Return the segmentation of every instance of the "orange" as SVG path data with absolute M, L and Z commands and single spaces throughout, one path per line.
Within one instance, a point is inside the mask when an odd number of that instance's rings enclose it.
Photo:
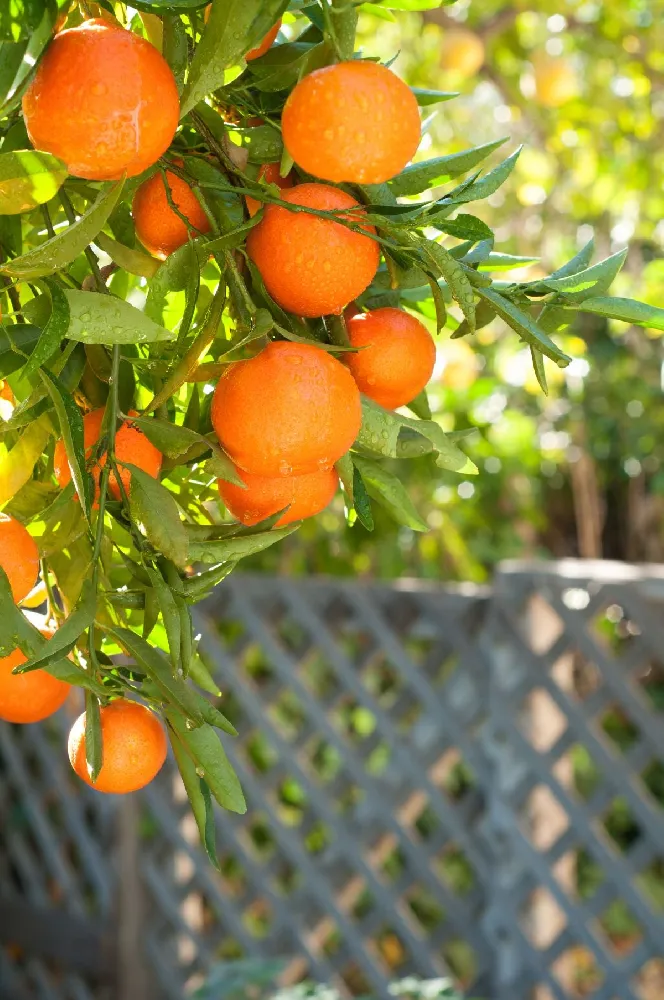
M 361 421 L 361 404 L 359 391 L 347 368 L 329 354 L 316 346 L 280 341 L 271 343 L 255 357 L 229 366 L 219 380 L 213 398 L 211 412 L 212 424 L 222 446 L 240 469 L 259 476 L 285 476 L 306 474 L 329 468 L 351 447 L 359 432 Z
M 17 603 L 24 599 L 34 587 L 39 570 L 39 551 L 33 538 L 22 524 L 7 514 L 0 514 L 0 565 L 8 577 L 14 599 Z
M 386 307 L 355 315 L 346 325 L 351 346 L 363 349 L 347 356 L 347 363 L 360 391 L 387 409 L 393 409 L 409 403 L 423 390 L 432 375 L 436 356 L 436 348 L 430 333 L 420 321 L 401 309 Z
M 115 444 L 116 460 L 121 467 L 124 461 L 136 466 L 154 478 L 158 478 L 163 457 L 158 450 L 137 427 L 126 420 L 116 433 Z M 84 445 L 88 461 L 95 446 L 99 440 L 105 410 L 101 408 L 86 414 L 83 419 L 84 429 Z M 64 488 L 71 480 L 71 473 L 67 459 L 64 444 L 61 440 L 56 443 L 54 458 L 54 472 L 60 486 Z M 98 488 L 101 471 L 106 462 L 105 453 L 91 470 L 95 483 Z M 122 495 L 116 476 L 112 473 L 109 484 L 112 495 L 117 499 L 121 499 Z M 131 478 L 130 470 L 120 467 L 120 477 L 126 492 L 129 493 Z
M 210 229 L 210 223 L 198 199 L 188 184 L 173 172 L 166 170 L 166 177 L 172 201 L 181 213 L 192 225 L 190 230 L 169 204 L 162 173 L 156 173 L 141 184 L 135 192 L 132 204 L 132 212 L 138 238 L 152 255 L 163 260 L 187 241 L 191 232 L 192 239 L 200 233 L 207 233 Z
M 12 404 L 15 404 L 15 397 L 12 389 L 8 382 L 4 380 L 0 380 L 0 398 Z M 1 312 L 0 314 L 0 321 L 1 319 Z
M 485 57 L 485 50 L 483 40 L 471 31 L 463 28 L 445 31 L 441 47 L 441 64 L 444 70 L 465 79 L 475 75 L 482 67 Z
M 386 67 L 370 61 L 351 61 L 318 69 L 304 77 L 289 95 L 282 116 L 283 139 L 292 158 L 306 172 L 330 181 L 372 184 L 385 182 L 400 172 L 414 155 L 419 145 L 421 124 L 416 98 L 406 84 Z
M 293 177 L 289 174 L 282 178 L 280 174 L 280 163 L 268 163 L 261 166 L 258 173 L 258 180 L 262 179 L 268 183 L 275 184 L 281 189 L 293 188 Z M 257 213 L 264 203 L 250 196 L 246 196 L 245 199 L 249 215 L 252 217 Z
M 579 85 L 577 77 L 573 68 L 568 61 L 563 58 L 549 56 L 545 54 L 540 54 L 534 60 L 535 97 L 539 104 L 551 108 L 557 108 L 578 96 L 579 90 Z
M 85 712 L 76 720 L 69 734 L 68 751 L 70 762 L 77 775 L 90 786 L 101 792 L 122 794 L 138 790 L 148 784 L 157 774 L 165 761 L 167 750 L 167 740 L 163 725 L 149 709 L 139 703 L 123 699 L 119 699 L 100 709 L 103 756 L 103 763 L 96 782 L 92 784 L 86 761 L 85 730 Z
M 337 489 L 338 478 L 333 468 L 294 476 L 263 476 L 242 472 L 241 477 L 247 488 L 243 488 L 223 480 L 217 481 L 222 501 L 231 514 L 245 525 L 253 525 L 288 507 L 287 511 L 276 521 L 276 527 L 316 515 L 329 505 Z
M 165 59 L 148 41 L 110 21 L 101 18 L 87 21 L 78 27 L 61 31 L 51 42 L 23 99 L 23 113 L 28 134 L 34 147 L 49 152 L 64 160 L 70 174 L 94 180 L 113 179 L 140 174 L 164 153 L 172 141 L 179 119 L 179 99 L 175 79 Z
M 379 257 L 378 245 L 374 240 L 335 221 L 304 213 L 296 213 L 278 205 L 266 205 L 262 221 L 248 233 L 247 251 L 259 270 L 269 293 L 282 308 L 302 316 L 315 317 L 330 313 L 339 313 L 354 298 L 360 295 L 372 281 L 378 267 Z M 286 202 L 323 211 L 355 209 L 352 213 L 342 213 L 341 217 L 360 225 L 364 211 L 351 196 L 329 185 L 306 183 L 284 192 L 282 196 Z M 375 235 L 374 227 L 364 223 L 363 230 Z
M 8 656 L 0 659 L 0 719 L 14 723 L 29 723 L 41 721 L 54 713 L 63 705 L 71 690 L 71 686 L 40 668 L 23 674 L 13 674 L 12 670 L 27 660 L 26 656 L 17 648 Z M 52 633 L 44 631 L 45 637 L 50 638 Z
M 280 29 L 282 21 L 280 18 L 263 39 L 258 46 L 251 49 L 247 52 L 245 57 L 248 62 L 256 59 L 265 54 L 271 46 L 276 38 Z
M 263 39 L 258 46 L 249 50 L 244 57 L 248 62 L 258 58 L 267 52 L 276 38 L 282 23 L 281 17 Z M 211 5 L 209 4 L 205 9 L 204 18 L 206 24 L 209 18 Z

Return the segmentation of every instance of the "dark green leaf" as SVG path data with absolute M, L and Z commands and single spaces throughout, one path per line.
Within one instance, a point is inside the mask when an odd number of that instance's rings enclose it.
M 188 37 L 182 19 L 178 16 L 171 16 L 167 15 L 162 17 L 163 29 L 163 55 L 170 67 L 176 80 L 178 91 L 182 91 L 188 60 Z
M 478 293 L 512 329 L 520 335 L 526 343 L 535 347 L 561 367 L 566 367 L 572 359 L 560 349 L 536 323 L 530 315 L 492 289 L 478 289 Z
M 0 377 L 4 378 L 18 369 L 26 362 L 42 334 L 42 329 L 36 325 L 27 324 L 14 324 L 0 325 Z
M 172 749 L 189 801 L 199 832 L 200 837 L 209 860 L 216 869 L 221 870 L 216 850 L 216 838 L 213 809 L 208 784 L 197 774 L 197 766 L 174 730 L 169 726 L 169 736 Z
M 43 13 L 39 22 L 29 35 L 26 43 L 10 47 L 18 51 L 9 56 L 4 51 L 5 47 L 4 42 L 0 47 L 0 65 L 3 69 L 0 73 L 0 78 L 3 84 L 0 88 L 0 118 L 5 117 L 9 111 L 18 106 L 21 94 L 34 71 L 39 57 L 50 39 L 58 14 L 58 8 L 55 0 L 46 0 L 42 7 Z M 5 81 L 4 62 L 7 57 L 9 62 L 7 78 Z
M 189 546 L 189 554 L 191 562 L 216 563 L 234 561 L 263 550 L 280 541 L 298 529 L 299 524 L 295 523 L 285 527 L 233 538 L 200 542 L 192 540 Z
M 204 779 L 217 802 L 225 809 L 242 814 L 246 811 L 246 803 L 237 777 L 226 755 L 219 738 L 212 727 L 204 725 L 194 730 L 187 729 L 186 720 L 178 712 L 168 711 L 167 716 L 168 722 L 187 754 L 194 763 L 198 776 Z
M 355 456 L 354 463 L 356 468 L 360 473 L 370 496 L 386 508 L 397 522 L 416 531 L 429 531 L 428 526 L 417 512 L 403 483 L 395 476 L 388 472 L 379 464 L 371 460 Z
M 182 566 L 186 565 L 189 558 L 186 532 L 181 520 L 178 506 L 172 494 L 156 480 L 142 470 L 128 463 L 125 466 L 131 471 L 130 506 L 132 517 L 143 526 L 148 539 L 155 548 L 177 565 Z
M 89 775 L 94 785 L 103 766 L 103 747 L 99 700 L 91 691 L 86 691 L 85 700 L 85 741 L 86 761 Z
M 550 275 L 552 279 L 564 278 L 574 274 L 587 268 L 592 258 L 594 251 L 594 239 L 592 238 L 571 260 Z
M 573 309 L 598 315 L 651 329 L 664 330 L 664 308 L 658 307 L 627 298 L 600 296 L 586 299 L 582 302 L 573 304 L 561 303 L 566 309 Z
M 85 580 L 82 587 L 80 596 L 75 608 L 65 621 L 59 627 L 51 638 L 47 640 L 40 650 L 29 658 L 25 664 L 21 666 L 20 672 L 27 672 L 32 670 L 46 667 L 69 654 L 85 631 L 92 625 L 95 619 L 97 600 L 94 586 L 90 580 Z
M 544 356 L 539 350 L 532 345 L 530 345 L 530 350 L 533 367 L 537 380 L 544 393 L 548 396 L 548 387 L 544 362 Z
M 511 156 L 507 158 L 482 178 L 477 180 L 463 191 L 448 199 L 450 204 L 462 204 L 485 199 L 499 189 L 514 169 L 522 147 L 518 148 Z
M 447 234 L 462 240 L 488 240 L 493 241 L 493 233 L 489 226 L 481 220 L 472 215 L 464 214 L 459 214 L 452 220 L 447 220 L 439 222 L 432 222 L 435 228 Z
M 90 523 L 92 498 L 92 482 L 86 470 L 86 463 L 83 420 L 82 414 L 71 393 L 67 391 L 61 380 L 45 369 L 40 369 L 40 376 L 55 408 L 73 481 L 79 497 L 86 520 Z
M 152 278 L 162 265 L 159 261 L 139 250 L 132 249 L 117 241 L 101 231 L 95 238 L 94 243 L 110 257 L 112 261 L 124 270 L 134 275 L 148 278 Z
M 401 196 L 418 194 L 470 170 L 485 159 L 496 149 L 503 145 L 508 139 L 500 139 L 460 152 L 417 163 L 407 167 L 388 183 L 394 195 Z
M 458 92 L 454 92 L 442 91 L 417 87 L 410 87 L 416 98 L 418 105 L 422 106 L 426 106 L 450 100 L 458 96 Z
M 179 609 L 174 595 L 158 570 L 149 566 L 145 566 L 146 571 L 150 579 L 162 618 L 168 641 L 170 656 L 174 671 L 178 670 L 180 666 L 181 636 L 181 625 Z
M 56 282 L 49 279 L 45 279 L 52 305 L 51 313 L 40 337 L 22 372 L 20 377 L 24 379 L 30 378 L 54 353 L 59 347 L 68 330 L 70 322 L 69 304 L 64 291 Z
M 475 328 L 475 302 L 473 288 L 463 266 L 457 261 L 439 244 L 434 241 L 423 241 L 418 245 L 421 252 L 434 277 L 443 276 L 455 300 L 459 305 L 472 332 Z
M 353 505 L 359 521 L 367 531 L 374 531 L 374 522 L 370 499 L 361 474 L 354 461 L 353 482 Z

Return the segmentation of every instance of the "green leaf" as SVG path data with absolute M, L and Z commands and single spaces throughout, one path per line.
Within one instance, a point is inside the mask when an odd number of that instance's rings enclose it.
M 203 598 L 235 569 L 236 562 L 233 561 L 214 566 L 210 569 L 197 574 L 183 581 L 184 598 L 190 603 L 195 603 Z M 194 674 L 193 664 L 196 658 L 192 662 L 191 677 L 199 683 Z M 199 685 L 215 694 L 217 692 L 203 684 Z
M 429 400 L 425 388 L 408 404 L 408 408 L 418 417 L 423 420 L 432 420 L 432 415 Z
M 217 563 L 233 561 L 261 551 L 282 540 L 299 528 L 299 522 L 283 527 L 253 534 L 218 540 L 204 541 L 191 540 L 189 546 L 189 557 L 192 562 Z
M 82 587 L 80 596 L 75 608 L 72 612 L 59 627 L 51 638 L 47 640 L 41 649 L 27 660 L 26 664 L 22 664 L 18 672 L 22 673 L 46 667 L 69 654 L 83 634 L 94 622 L 97 608 L 97 599 L 95 589 L 90 580 L 85 580 Z
M 453 444 L 435 421 L 413 419 L 396 412 L 386 410 L 370 399 L 362 397 L 363 422 L 356 444 L 371 452 L 392 458 L 399 457 L 399 434 L 405 429 L 415 432 L 428 440 L 438 454 L 437 463 L 440 467 L 462 474 L 476 474 L 478 470 L 472 461 Z
M 152 417 L 130 417 L 131 422 L 141 429 L 148 439 L 167 457 L 174 460 L 196 449 L 202 457 L 206 451 L 212 451 L 212 456 L 206 460 L 206 469 L 210 474 L 244 488 L 246 484 L 241 480 L 232 462 L 216 444 L 205 436 L 182 425 L 178 425 Z
M 31 421 L 21 435 L 19 439 L 10 450 L 0 455 L 0 506 L 4 505 L 9 500 L 31 479 L 33 470 L 37 462 L 44 452 L 47 443 L 53 432 L 50 420 L 47 414 L 42 414 L 37 420 Z
M 608 289 L 624 264 L 628 252 L 626 248 L 593 266 L 566 276 L 555 278 L 551 277 L 544 279 L 536 284 L 537 289 L 552 290 L 565 293 L 566 301 L 581 301 L 585 298 L 590 298 L 591 289 L 601 293 Z
M 52 274 L 70 264 L 100 232 L 118 201 L 122 192 L 123 182 L 119 182 L 103 186 L 96 201 L 81 218 L 38 247 L 21 256 L 5 263 L 0 269 L 11 277 L 23 280 L 27 280 Z
M 36 345 L 22 371 L 20 375 L 21 379 L 28 379 L 53 355 L 66 335 L 70 322 L 70 315 L 69 304 L 63 289 L 51 279 L 45 279 L 52 305 L 51 314 Z
M 572 309 L 610 318 L 642 327 L 664 331 L 664 308 L 658 307 L 627 298 L 604 296 L 587 298 L 581 302 L 568 305 L 566 301 L 561 301 L 560 305 L 566 309 Z
M 148 539 L 154 547 L 177 565 L 182 566 L 186 565 L 189 559 L 187 536 L 184 525 L 181 520 L 178 506 L 172 494 L 156 480 L 137 467 L 127 463 L 125 467 L 131 471 L 130 506 L 132 517 L 143 526 Z
M 171 331 L 159 325 L 130 303 L 111 295 L 88 291 L 71 290 L 67 289 L 65 294 L 69 304 L 70 316 L 70 324 L 66 335 L 69 339 L 89 344 L 135 344 L 174 340 L 176 335 Z
M 181 636 L 181 628 L 180 613 L 174 595 L 158 570 L 150 566 L 145 567 L 153 588 L 162 618 L 168 641 L 170 656 L 174 671 L 178 670 L 180 666 Z
M 418 245 L 428 263 L 434 277 L 442 276 L 445 280 L 453 297 L 460 307 L 471 331 L 475 331 L 475 301 L 473 288 L 463 266 L 440 245 L 434 241 L 423 241 Z
M 370 532 L 374 530 L 374 521 L 371 503 L 368 493 L 361 474 L 353 460 L 353 505 L 359 521 L 365 529 Z
M 94 785 L 97 779 L 103 764 L 103 747 L 100 712 L 100 701 L 91 691 L 86 691 L 85 700 L 85 741 L 86 761 L 89 775 Z
M 530 315 L 492 289 L 477 289 L 478 293 L 512 329 L 520 335 L 525 342 L 539 350 L 562 368 L 566 367 L 572 359 L 559 348 L 536 323 Z
M 198 653 L 194 653 L 191 662 L 189 675 L 192 681 L 205 691 L 210 693 L 217 697 L 221 696 L 221 692 L 214 678 Z
M 426 106 L 450 100 L 458 96 L 458 92 L 439 91 L 439 90 L 415 87 L 410 88 L 416 99 L 419 106 Z
M 454 196 L 450 197 L 448 204 L 462 204 L 485 199 L 499 189 L 512 172 L 523 147 L 519 147 L 511 156 L 507 158 L 482 178 L 477 180 L 463 191 Z
M 185 115 L 207 95 L 224 84 L 226 70 L 240 62 L 248 50 L 257 46 L 287 7 L 288 0 L 218 0 L 212 5 L 208 22 L 194 53 L 181 102 L 181 116 Z
M 17 51 L 8 57 L 5 51 L 6 43 L 0 43 L 0 66 L 4 67 L 0 75 L 3 84 L 0 88 L 0 118 L 5 117 L 13 108 L 17 107 L 23 90 L 34 71 L 39 57 L 50 39 L 58 14 L 58 8 L 55 0 L 47 0 L 43 5 L 43 14 L 38 24 L 31 30 L 26 43 L 9 47 Z M 6 58 L 8 62 L 9 78 L 5 79 L 4 64 Z
M 380 464 L 368 459 L 355 456 L 353 460 L 356 468 L 360 473 L 370 496 L 386 508 L 397 522 L 416 531 L 429 531 L 428 525 L 417 512 L 403 483 L 395 476 L 385 470 Z
M 508 140 L 503 138 L 470 149 L 410 165 L 388 183 L 393 194 L 397 196 L 415 195 L 428 190 L 432 187 L 441 184 L 470 170 L 485 159 Z
M 160 265 L 149 283 L 148 294 L 145 306 L 145 314 L 155 322 L 161 324 L 169 292 L 186 290 L 190 281 L 193 263 L 192 248 L 200 264 L 202 255 L 206 260 L 208 254 L 207 245 L 200 240 L 194 240 L 185 244 L 174 252 Z
M 132 249 L 117 241 L 101 231 L 95 238 L 94 243 L 111 258 L 114 263 L 124 270 L 134 275 L 148 278 L 152 278 L 162 265 L 160 261 L 138 250 Z
M 462 240 L 472 240 L 473 242 L 481 240 L 493 240 L 493 233 L 489 226 L 481 220 L 469 214 L 459 214 L 452 220 L 448 220 L 431 223 L 435 228 L 447 234 Z
M 173 729 L 169 726 L 169 736 L 172 749 L 188 798 L 199 832 L 200 838 L 210 862 L 219 872 L 220 866 L 216 850 L 216 836 L 213 811 L 209 788 L 206 782 L 198 775 L 194 761 Z
M 551 274 L 550 278 L 554 279 L 567 277 L 587 268 L 592 258 L 594 251 L 594 239 L 592 238 L 571 260 Z
M 0 214 L 18 214 L 29 211 L 54 197 L 67 175 L 66 165 L 56 157 L 48 153 L 35 150 L 21 150 L 0 153 Z
M 539 258 L 533 257 L 513 256 L 513 255 L 491 252 L 479 265 L 479 270 L 490 272 L 504 270 L 510 270 L 531 265 L 538 262 Z
M 193 762 L 199 777 L 204 779 L 214 797 L 221 806 L 227 810 L 242 814 L 246 811 L 246 803 L 237 777 L 226 755 L 218 736 L 210 726 L 204 725 L 194 730 L 187 729 L 185 719 L 178 712 L 168 711 L 166 715 L 168 723 L 189 757 Z
M 530 345 L 530 350 L 533 367 L 537 380 L 541 388 L 545 395 L 548 395 L 548 387 L 543 354 L 536 348 L 532 345 Z
M 176 80 L 179 93 L 182 92 L 188 60 L 188 37 L 182 19 L 178 16 L 167 16 L 162 17 L 163 27 L 163 55 L 170 67 Z
M 74 485 L 81 501 L 84 514 L 89 525 L 91 517 L 92 487 L 91 479 L 86 470 L 86 461 L 84 441 L 84 430 L 82 413 L 71 394 L 57 377 L 42 368 L 40 374 L 42 381 L 48 392 L 56 412 Z

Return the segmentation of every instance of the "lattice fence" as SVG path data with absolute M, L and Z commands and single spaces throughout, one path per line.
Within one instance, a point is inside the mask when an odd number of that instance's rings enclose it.
M 307 977 L 336 984 L 349 995 L 386 996 L 389 979 L 453 972 L 473 996 L 490 1000 L 662 1000 L 664 983 L 664 571 L 609 564 L 505 565 L 490 589 L 437 587 L 411 582 L 386 587 L 345 581 L 233 576 L 199 612 L 200 644 L 224 694 L 224 708 L 242 735 L 225 744 L 246 790 L 250 810 L 244 818 L 217 812 L 221 874 L 215 874 L 202 854 L 176 772 L 170 766 L 130 807 L 91 792 L 70 778 L 61 745 L 68 718 L 55 719 L 52 727 L 0 728 L 0 945 L 0 998 L 10 1000 L 183 1000 L 216 961 L 244 956 L 285 958 L 287 982 Z M 43 916 L 60 907 L 73 919 L 92 918 L 108 931 L 86 945 L 87 965 L 17 943 L 3 926 L 2 907 L 19 896 Z M 137 960 L 137 941 L 146 968 L 121 972 Z

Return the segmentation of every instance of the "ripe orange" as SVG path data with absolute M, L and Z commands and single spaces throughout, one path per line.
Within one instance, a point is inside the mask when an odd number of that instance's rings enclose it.
M 432 375 L 436 356 L 436 348 L 430 333 L 419 320 L 401 309 L 386 307 L 355 315 L 346 323 L 351 346 L 364 349 L 347 356 L 347 363 L 360 391 L 387 409 L 393 409 L 411 402 L 427 384 Z
M 352 61 L 321 68 L 307 75 L 298 83 L 288 98 L 282 115 L 282 134 L 288 151 L 298 165 L 311 174 L 330 181 L 375 184 L 385 182 L 400 172 L 416 152 L 420 139 L 420 117 L 416 98 L 406 84 L 386 67 L 370 61 Z
M 172 201 L 184 217 L 192 224 L 190 230 L 169 204 L 162 174 L 158 172 L 141 184 L 135 192 L 132 204 L 132 212 L 138 238 L 152 255 L 162 260 L 188 241 L 190 231 L 193 239 L 199 233 L 209 233 L 210 223 L 198 199 L 188 184 L 173 172 L 166 170 L 166 177 Z
M 116 460 L 121 467 L 124 461 L 134 465 L 153 477 L 157 478 L 161 469 L 162 455 L 140 430 L 129 421 L 125 421 L 116 433 L 115 444 Z M 83 420 L 84 428 L 84 444 L 86 455 L 89 461 L 93 449 L 99 440 L 104 413 L 104 409 L 100 408 L 85 415 Z M 67 459 L 64 444 L 61 440 L 56 443 L 54 458 L 54 473 L 59 484 L 63 489 L 71 480 L 71 473 Z M 98 488 L 101 471 L 106 462 L 105 453 L 91 470 L 94 481 Z M 116 476 L 112 472 L 109 483 L 111 493 L 117 499 L 121 499 L 122 494 Z M 120 477 L 126 492 L 130 490 L 131 474 L 129 470 L 121 468 Z
M 0 565 L 7 575 L 15 602 L 22 601 L 34 587 L 39 570 L 39 553 L 36 543 L 25 527 L 18 521 L 6 514 L 0 513 Z
M 379 257 L 378 245 L 374 240 L 335 221 L 304 213 L 297 213 L 278 205 L 267 205 L 261 222 L 250 231 L 247 240 L 248 253 L 258 268 L 268 291 L 279 305 L 297 315 L 315 317 L 330 313 L 340 313 L 350 300 L 360 295 L 372 281 L 378 267 Z M 340 216 L 360 225 L 364 211 L 351 196 L 329 185 L 305 183 L 283 193 L 283 201 L 323 211 L 343 209 L 356 209 Z M 368 233 L 376 234 L 373 226 L 365 224 L 361 227 Z
M 579 90 L 579 85 L 577 77 L 573 68 L 568 61 L 563 58 L 549 56 L 545 54 L 540 54 L 534 60 L 535 96 L 539 104 L 551 108 L 557 108 L 578 96 Z
M 17 648 L 8 656 L 0 659 L 0 719 L 14 723 L 30 723 L 40 721 L 51 715 L 61 707 L 69 695 L 71 688 L 69 684 L 54 677 L 45 670 L 39 669 L 23 674 L 13 675 L 12 670 L 27 660 L 26 656 Z M 45 636 L 50 637 L 52 633 L 44 631 Z
M 251 49 L 247 52 L 245 57 L 248 62 L 256 59 L 265 54 L 271 46 L 276 38 L 281 26 L 282 21 L 281 17 L 265 36 L 258 46 Z
M 62 31 L 52 40 L 23 99 L 23 115 L 32 145 L 64 159 L 70 174 L 94 180 L 102 180 L 137 175 L 156 161 L 170 145 L 178 124 L 179 102 L 177 87 L 173 74 L 164 58 L 148 41 L 108 20 L 99 18 L 87 21 L 78 27 Z
M 441 64 L 443 69 L 461 78 L 465 79 L 475 75 L 483 65 L 485 57 L 485 51 L 484 44 L 481 38 L 473 32 L 463 28 L 445 31 L 441 47 Z
M 275 184 L 281 189 L 293 188 L 293 177 L 289 174 L 284 177 L 280 175 L 280 163 L 268 163 L 261 166 L 258 173 L 258 180 L 262 179 L 269 183 Z M 264 204 L 260 201 L 250 196 L 246 196 L 245 199 L 249 214 L 252 218 Z
M 101 792 L 122 794 L 138 790 L 148 784 L 156 775 L 165 761 L 167 750 L 167 740 L 163 725 L 149 709 L 139 703 L 123 699 L 119 699 L 100 709 L 103 750 L 103 763 L 96 782 L 92 783 L 87 767 L 85 740 L 85 712 L 76 720 L 69 734 L 68 751 L 70 762 L 77 775 L 90 786 Z
M 229 366 L 219 380 L 212 401 L 211 416 L 214 429 L 223 447 L 239 468 L 255 475 L 275 477 L 306 474 L 329 468 L 351 447 L 359 432 L 361 421 L 361 403 L 358 389 L 346 367 L 329 354 L 316 346 L 280 341 L 271 343 L 254 358 Z
M 253 525 L 288 507 L 287 511 L 278 519 L 275 526 L 280 526 L 316 515 L 329 505 L 337 489 L 338 478 L 333 468 L 294 476 L 263 476 L 242 472 L 241 477 L 246 485 L 246 489 L 223 480 L 217 482 L 222 501 L 231 514 L 245 525 Z

